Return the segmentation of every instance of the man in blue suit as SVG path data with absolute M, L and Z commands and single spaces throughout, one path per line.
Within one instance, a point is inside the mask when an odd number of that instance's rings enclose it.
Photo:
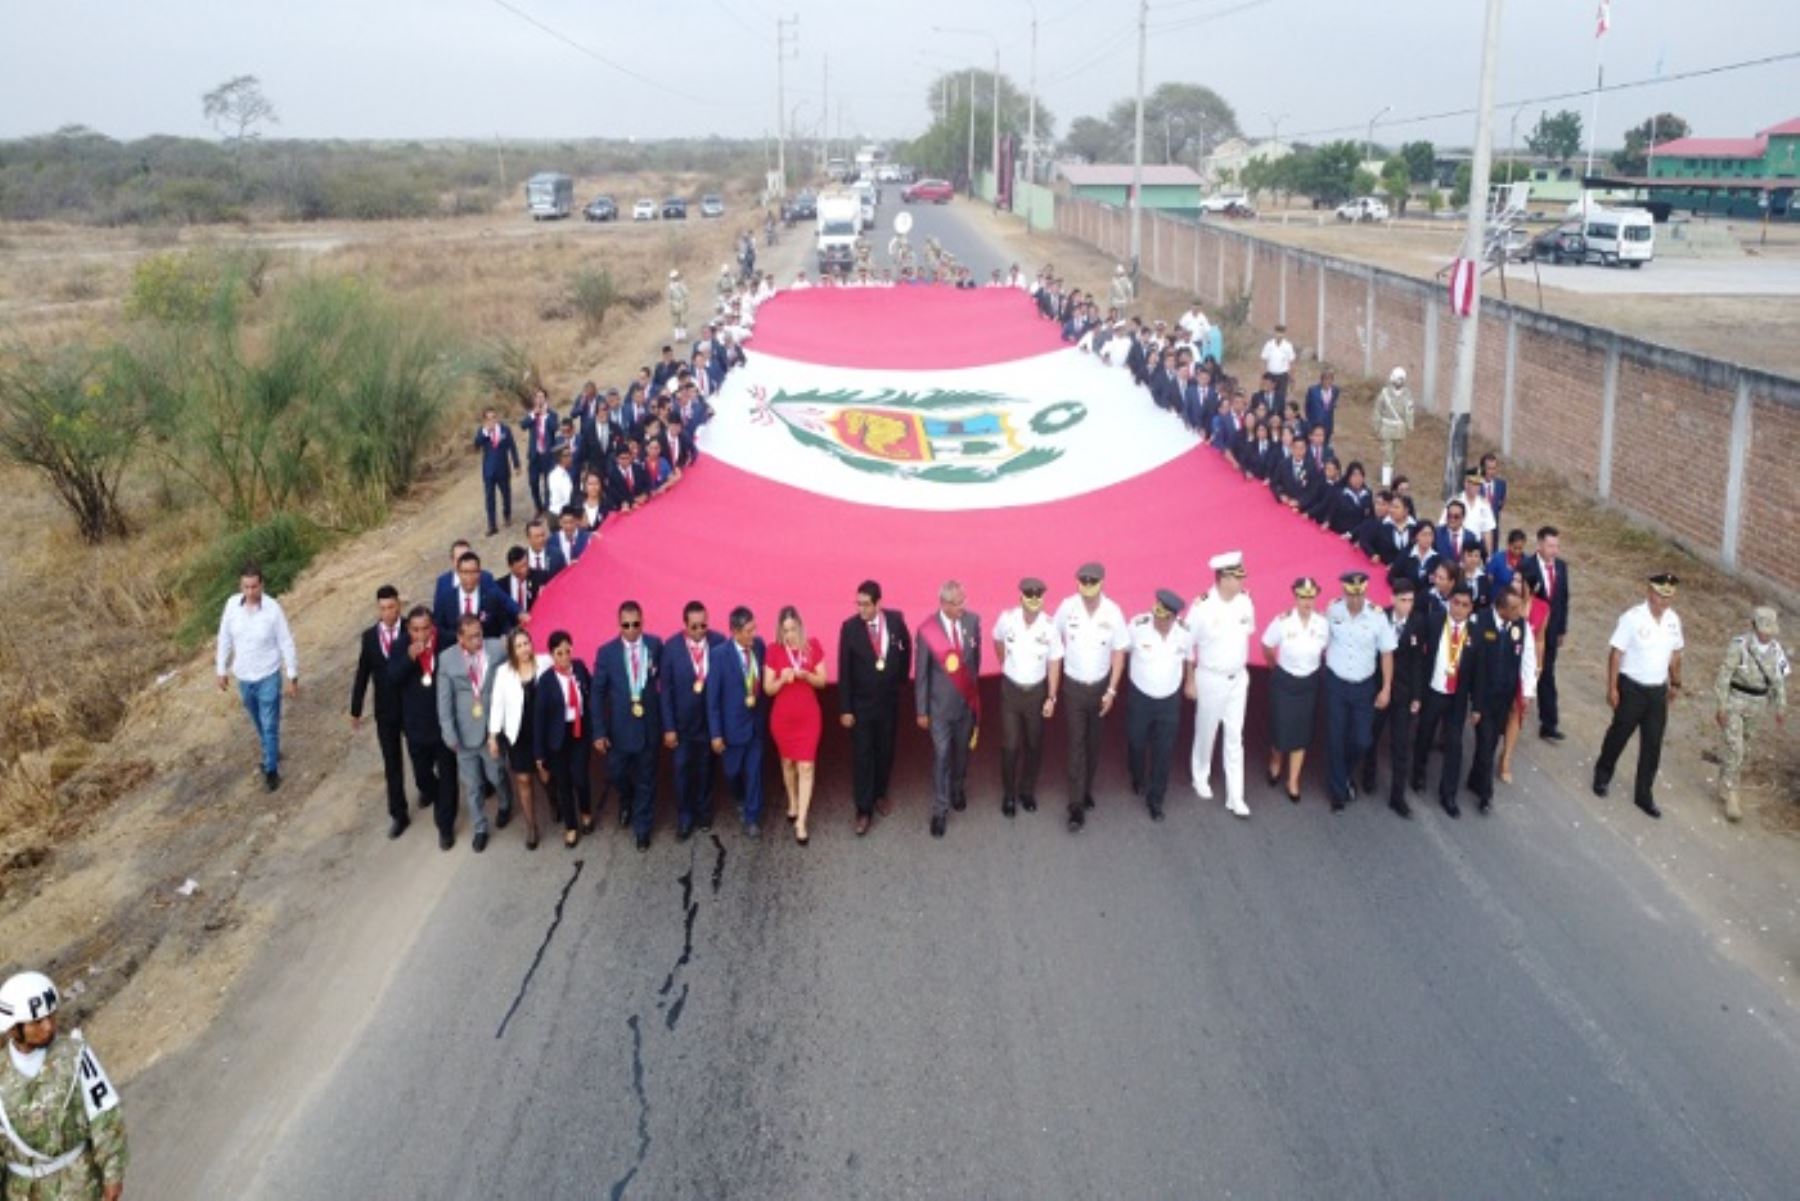
M 662 716 L 660 696 L 662 644 L 658 638 L 644 634 L 641 605 L 628 599 L 618 609 L 620 635 L 597 650 L 592 676 L 593 748 L 606 757 L 608 783 L 619 795 L 621 825 L 632 824 L 639 852 L 650 848 Z
M 447 647 L 456 643 L 458 626 L 463 615 L 472 615 L 481 618 L 484 639 L 500 639 L 517 626 L 529 623 L 529 615 L 522 613 L 509 595 L 496 584 L 491 575 L 482 569 L 479 556 L 467 549 L 458 560 L 455 583 L 447 597 L 441 596 L 437 600 L 445 602 L 434 606 L 433 616 L 438 632 L 438 645 Z
M 536 511 L 542 513 L 547 506 L 545 482 L 555 463 L 554 452 L 560 426 L 556 413 L 548 407 L 548 395 L 541 387 L 535 390 L 532 410 L 520 421 L 527 443 L 528 482 Z
M 759 837 L 762 802 L 761 762 L 765 707 L 760 677 L 766 659 L 764 641 L 757 636 L 753 612 L 741 605 L 730 613 L 730 640 L 713 649 L 705 689 L 709 733 L 713 752 L 722 757 L 724 779 L 739 802 L 747 837 Z
M 533 747 L 540 780 L 545 784 L 565 830 L 565 847 L 575 847 L 581 832 L 592 832 L 587 731 L 591 723 L 591 675 L 586 665 L 575 658 L 571 636 L 565 631 L 552 632 L 547 645 L 553 665 L 539 676 L 533 703 Z
M 487 532 L 490 537 L 497 533 L 496 516 L 496 497 L 500 500 L 505 523 L 511 525 L 511 473 L 519 467 L 518 451 L 510 429 L 501 422 L 496 409 L 489 407 L 484 412 L 482 425 L 474 437 L 474 446 L 482 455 L 482 476 L 487 522 Z
M 546 579 L 551 579 L 578 561 L 590 544 L 591 532 L 581 526 L 582 509 L 572 504 L 557 515 L 559 532 L 548 540 Z
M 1304 404 L 1304 417 L 1308 430 L 1322 428 L 1324 432 L 1324 441 L 1328 446 L 1333 435 L 1336 409 L 1340 394 L 1336 386 L 1334 373 L 1329 367 L 1321 371 L 1319 382 L 1308 389 Z
M 472 550 L 471 544 L 466 539 L 458 539 L 452 543 L 450 550 L 450 569 L 441 573 L 435 584 L 431 609 L 432 614 L 447 613 L 455 607 L 456 593 L 459 586 L 457 571 L 462 556 Z M 495 584 L 492 574 L 484 570 L 479 575 L 483 585 Z
M 720 633 L 708 630 L 708 612 L 699 601 L 690 601 L 683 611 L 683 629 L 663 642 L 661 697 L 663 745 L 674 752 L 678 808 L 677 839 L 686 840 L 696 826 L 703 832 L 710 831 L 712 820 L 713 764 L 707 709 L 706 686 L 712 652 L 726 641 Z

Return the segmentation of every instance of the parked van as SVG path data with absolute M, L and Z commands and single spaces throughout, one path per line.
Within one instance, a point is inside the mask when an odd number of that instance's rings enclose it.
M 1586 254 L 1589 260 L 1609 266 L 1625 264 L 1633 268 L 1640 268 L 1654 257 L 1654 219 L 1648 211 L 1634 209 L 1590 210 L 1584 232 Z
M 534 175 L 527 180 L 526 187 L 527 210 L 534 220 L 568 218 L 573 210 L 573 180 L 564 174 L 546 172 Z

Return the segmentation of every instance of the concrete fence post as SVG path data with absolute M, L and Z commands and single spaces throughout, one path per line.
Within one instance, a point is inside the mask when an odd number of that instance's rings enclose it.
M 1285 326 L 1288 317 L 1287 306 L 1287 287 L 1289 254 L 1285 250 L 1278 253 L 1278 321 Z
M 1501 439 L 1502 453 L 1510 459 L 1512 453 L 1512 436 L 1515 410 L 1516 364 L 1518 345 L 1518 326 L 1516 312 L 1508 311 L 1507 334 L 1504 364 L 1503 399 Z
M 1437 412 L 1437 405 L 1439 316 L 1437 307 L 1428 296 L 1423 300 L 1423 362 L 1421 366 L 1421 396 L 1423 407 L 1428 411 Z
M 1616 428 L 1616 403 L 1620 354 L 1617 336 L 1609 340 L 1604 369 L 1603 383 L 1601 440 L 1597 484 L 1598 496 L 1604 500 L 1610 499 Z
M 1327 343 L 1326 284 L 1328 270 L 1323 259 L 1316 264 L 1317 276 L 1317 308 L 1316 323 L 1318 352 L 1322 361 L 1326 361 L 1328 357 Z
M 1736 570 L 1738 565 L 1738 550 L 1743 520 L 1744 483 L 1747 472 L 1747 460 L 1752 431 L 1753 405 L 1748 378 L 1740 373 L 1732 417 L 1730 440 L 1730 461 L 1725 495 L 1721 559 L 1727 570 Z
M 1375 311 L 1376 307 L 1375 278 L 1372 270 L 1365 269 L 1366 289 L 1364 323 L 1364 353 L 1363 374 L 1365 378 L 1372 378 L 1374 374 Z

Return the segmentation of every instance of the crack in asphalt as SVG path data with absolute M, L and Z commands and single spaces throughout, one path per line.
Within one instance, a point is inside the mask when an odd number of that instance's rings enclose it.
M 645 1070 L 643 1058 L 643 1037 L 639 1015 L 633 1014 L 626 1020 L 633 1038 L 633 1063 L 632 1070 L 633 1088 L 639 1107 L 637 1124 L 638 1146 L 634 1163 L 611 1187 L 609 1195 L 612 1201 L 620 1201 L 645 1161 L 651 1141 L 649 1130 L 649 1105 L 645 1084 Z
M 711 885 L 712 891 L 715 895 L 720 891 L 726 860 L 726 848 L 718 834 L 711 834 L 711 841 L 716 850 L 716 859 L 711 878 Z
M 563 887 L 555 905 L 552 918 L 515 995 L 496 1031 L 495 1039 L 502 1038 L 508 1025 L 520 1006 L 535 974 L 542 962 L 548 947 L 563 918 L 566 902 L 583 869 L 585 860 L 574 860 L 572 874 Z

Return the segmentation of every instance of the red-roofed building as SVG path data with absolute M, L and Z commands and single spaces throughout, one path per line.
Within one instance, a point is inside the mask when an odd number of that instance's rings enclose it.
M 1781 186 L 1780 181 L 1791 180 L 1800 187 L 1800 117 L 1795 117 L 1746 137 L 1685 137 L 1660 143 L 1650 151 L 1648 176 L 1656 182 L 1694 180 L 1693 189 L 1668 191 L 1661 196 L 1677 208 L 1744 216 L 1761 216 L 1764 196 L 1773 217 L 1792 214 L 1793 187 Z M 1741 179 L 1743 187 L 1732 186 Z

